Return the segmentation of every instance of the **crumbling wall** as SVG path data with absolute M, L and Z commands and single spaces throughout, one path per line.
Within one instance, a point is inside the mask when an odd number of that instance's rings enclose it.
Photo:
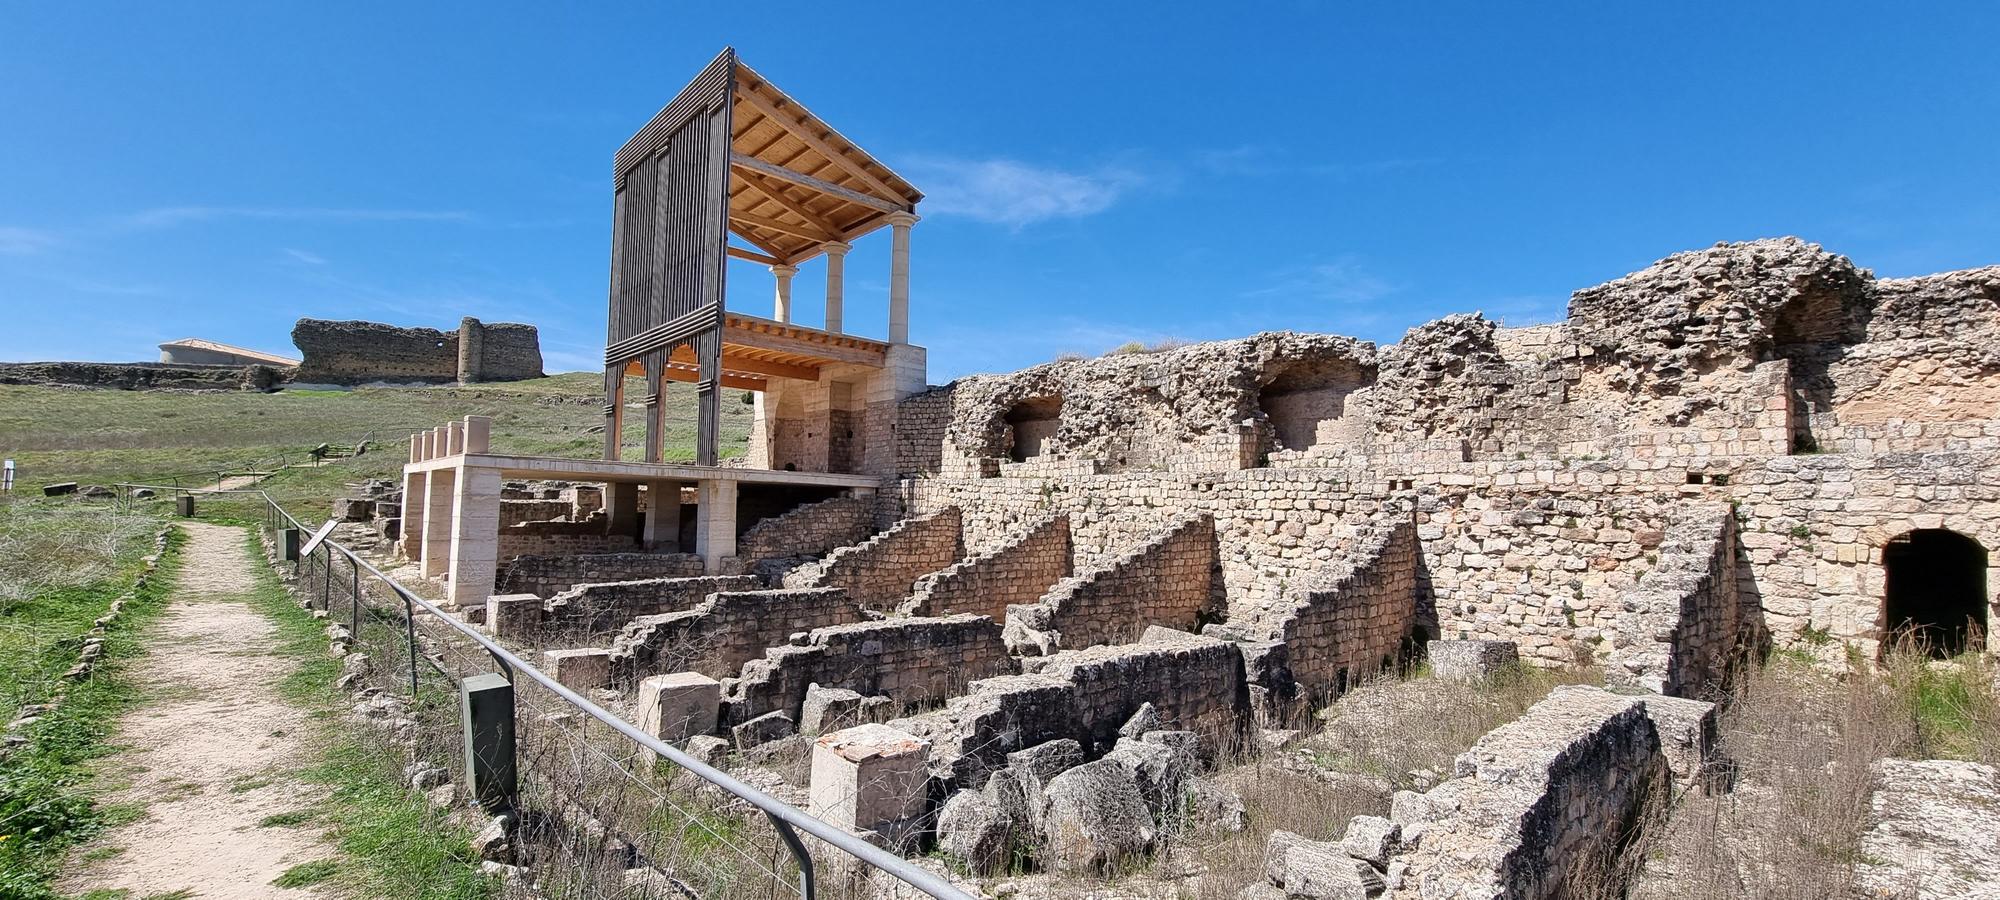
M 607 533 L 607 522 L 600 518 L 577 522 L 528 522 L 500 528 L 497 545 L 498 559 L 504 562 L 523 555 L 550 557 L 592 555 L 633 552 L 637 550 L 637 540 L 633 535 Z
M 777 516 L 759 521 L 739 536 L 736 557 L 742 560 L 757 560 L 807 556 L 823 556 L 837 548 L 864 542 L 873 532 L 874 503 L 871 497 L 841 496 L 803 505 Z
M 289 370 L 260 365 L 242 366 L 195 366 L 146 363 L 45 362 L 0 363 L 0 384 L 23 385 L 65 385 L 118 390 L 271 391 L 285 380 Z
M 1735 519 L 1728 506 L 1705 504 L 1681 511 L 1669 526 L 1659 552 L 1658 566 L 1646 575 L 1625 602 L 1606 677 L 1610 683 L 1678 697 L 1698 697 L 1722 686 L 1736 661 L 1756 644 L 1758 633 L 1757 611 L 1743 603 L 1739 595 Z
M 1008 644 L 1016 653 L 1049 654 L 1060 648 L 1080 648 L 1096 644 L 1131 642 L 1148 626 L 1159 625 L 1182 630 L 1198 628 L 1204 616 L 1217 611 L 1215 530 L 1212 518 L 1197 513 L 1170 524 L 1129 553 L 1100 568 L 1061 580 L 1035 603 L 1009 606 L 1006 613 Z
M 701 558 L 692 554 L 613 553 L 558 556 L 523 555 L 500 564 L 496 577 L 497 593 L 511 594 L 530 593 L 547 599 L 581 584 L 601 582 L 619 582 L 700 576 L 705 572 Z
M 673 577 L 579 584 L 552 596 L 543 605 L 542 624 L 544 633 L 579 635 L 602 634 L 618 630 L 634 619 L 692 609 L 717 592 L 753 591 L 761 586 L 757 578 L 750 576 L 702 576 L 698 577 Z
M 1393 817 L 1402 829 L 1402 842 L 1385 867 L 1395 874 L 1387 897 L 1398 898 L 1449 896 L 1533 900 L 1563 896 L 1571 878 L 1602 862 L 1629 826 L 1648 792 L 1663 782 L 1666 766 L 1660 738 L 1643 698 L 1615 695 L 1595 687 L 1561 686 L 1517 720 L 1488 733 L 1458 759 L 1455 777 L 1421 795 L 1406 792 L 1397 795 Z
M 610 669 L 614 685 L 628 686 L 645 677 L 660 672 L 696 671 L 717 679 L 735 677 L 745 663 L 761 657 L 767 648 L 785 644 L 791 634 L 863 620 L 863 610 L 841 590 L 831 588 L 720 592 L 693 608 L 679 612 L 633 619 L 610 647 Z
M 1003 621 L 1011 604 L 1032 603 L 1073 572 L 1069 517 L 1058 514 L 1028 526 L 992 550 L 968 557 L 943 570 L 926 575 L 917 581 L 911 598 L 898 610 L 901 614 L 931 616 L 970 613 Z
M 840 588 L 866 608 L 885 612 L 899 606 L 921 576 L 948 567 L 958 559 L 962 551 L 960 510 L 947 508 L 904 521 L 858 545 L 840 548 L 822 561 L 795 569 L 783 578 L 787 588 Z
M 542 361 L 535 326 L 512 323 L 481 324 L 477 319 L 464 319 L 458 329 L 449 332 L 428 328 L 405 328 L 364 321 L 333 321 L 301 318 L 292 330 L 292 340 L 304 357 L 292 380 L 305 384 L 446 383 L 461 381 L 506 381 L 542 377 Z M 460 343 L 467 334 L 478 344 L 479 352 L 461 362 Z
M 1256 646 L 1245 648 L 1249 681 L 1279 698 L 1289 696 L 1295 689 L 1318 701 L 1344 692 L 1349 684 L 1390 667 L 1415 652 L 1413 636 L 1424 622 L 1426 611 L 1417 585 L 1422 561 L 1414 519 L 1405 511 L 1354 543 L 1341 561 L 1309 580 L 1286 602 L 1217 627 L 1218 632 Z
M 502 527 L 531 522 L 551 521 L 568 517 L 574 513 L 574 505 L 568 501 L 552 499 L 503 499 L 499 503 L 499 522 Z
M 733 725 L 772 711 L 783 711 L 797 721 L 809 685 L 851 690 L 866 696 L 887 696 L 903 711 L 960 694 L 972 680 L 1013 673 L 1015 666 L 1001 638 L 1001 626 L 988 616 L 956 615 L 936 618 L 908 618 L 834 626 L 813 630 L 801 644 L 771 648 L 764 657 L 743 665 L 741 677 L 726 697 L 725 725 Z

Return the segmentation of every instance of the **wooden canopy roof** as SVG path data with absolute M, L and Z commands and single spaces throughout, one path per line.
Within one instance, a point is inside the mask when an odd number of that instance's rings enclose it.
M 732 238 L 749 246 L 729 246 L 730 255 L 768 264 L 795 264 L 819 254 L 824 243 L 851 240 L 885 225 L 891 212 L 912 212 L 923 195 L 902 178 L 832 128 L 755 71 L 737 61 L 734 72 L 728 223 Z
M 728 311 L 725 315 L 720 361 L 721 383 L 727 388 L 763 391 L 771 378 L 789 378 L 816 381 L 823 366 L 849 364 L 881 368 L 888 344 L 848 334 L 830 332 Z M 691 348 L 683 344 L 670 351 L 663 376 L 672 381 L 697 382 L 699 370 L 698 359 Z M 637 360 L 627 365 L 627 376 L 643 376 L 644 368 Z

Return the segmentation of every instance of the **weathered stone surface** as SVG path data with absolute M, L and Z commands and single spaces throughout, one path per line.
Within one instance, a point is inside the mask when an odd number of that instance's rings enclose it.
M 687 672 L 648 677 L 640 682 L 635 703 L 638 716 L 636 724 L 641 730 L 669 742 L 678 742 L 694 735 L 706 734 L 716 728 L 721 698 L 720 682 L 699 673 Z
M 1283 883 L 1287 896 L 1295 898 L 1325 898 L 1329 900 L 1364 900 L 1381 892 L 1384 886 L 1380 875 L 1366 862 L 1350 857 L 1340 849 L 1340 845 L 1328 842 L 1300 841 L 1285 852 Z
M 1198 763 L 1191 753 L 1177 747 L 1148 743 L 1130 738 L 1121 738 L 1113 750 L 1102 759 L 1115 762 L 1132 775 L 1156 821 L 1163 820 L 1177 809 L 1183 799 L 1183 789 Z
M 953 795 L 940 809 L 937 827 L 939 849 L 964 863 L 975 873 L 990 874 L 1004 870 L 1011 854 L 1016 823 L 1006 810 L 984 791 L 964 790 Z
M 730 740 L 715 736 L 698 734 L 688 738 L 683 749 L 695 759 L 711 766 L 720 766 L 725 762 L 734 745 Z
M 835 730 L 861 723 L 859 718 L 864 698 L 860 693 L 842 688 L 830 688 L 814 683 L 807 687 L 799 721 L 801 734 L 816 736 L 824 731 Z
M 1396 848 L 1401 832 L 1400 825 L 1387 819 L 1374 816 L 1355 816 L 1349 823 L 1340 843 L 1343 851 L 1354 858 L 1368 862 L 1379 868 L 1386 866 L 1389 856 Z
M 870 723 L 825 735 L 813 743 L 809 803 L 810 812 L 842 827 L 871 834 L 895 848 L 907 845 L 921 827 L 928 801 L 927 742 L 886 725 Z
M 1434 640 L 1427 643 L 1427 654 L 1435 677 L 1453 680 L 1475 681 L 1488 679 L 1519 660 L 1516 644 L 1509 641 L 1452 640 Z
M 1074 767 L 1051 780 L 1043 791 L 1041 832 L 1046 864 L 1057 871 L 1073 873 L 1102 873 L 1148 851 L 1156 835 L 1154 821 L 1140 787 L 1128 769 L 1114 761 L 1102 760 Z
M 1876 790 L 1871 799 L 1870 824 L 1861 841 L 1861 861 L 1856 867 L 1859 884 L 1879 896 L 1933 900 L 1968 898 L 2000 898 L 2000 794 L 2000 771 L 1991 766 L 1962 761 L 1883 759 L 1875 765 Z
M 795 722 L 787 715 L 781 712 L 772 712 L 740 724 L 730 730 L 736 749 L 747 750 L 797 733 Z

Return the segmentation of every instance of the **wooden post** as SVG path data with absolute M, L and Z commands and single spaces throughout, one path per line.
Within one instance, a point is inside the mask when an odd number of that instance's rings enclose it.
M 466 783 L 469 794 L 489 813 L 501 813 L 514 809 L 518 791 L 515 752 L 515 698 L 511 682 L 502 674 L 489 673 L 469 677 L 462 682 L 461 707 L 465 741 Z

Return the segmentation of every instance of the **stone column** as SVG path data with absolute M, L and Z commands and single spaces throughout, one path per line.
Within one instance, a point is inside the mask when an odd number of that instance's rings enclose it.
M 644 529 L 643 542 L 646 549 L 664 548 L 672 552 L 678 548 L 681 504 L 679 482 L 655 481 L 647 484 L 648 502 Z
M 826 257 L 826 293 L 824 331 L 839 333 L 843 329 L 844 281 L 844 262 L 846 254 L 851 250 L 851 245 L 845 242 L 835 241 L 821 245 Z
M 792 280 L 798 271 L 797 266 L 782 264 L 769 267 L 775 278 L 774 317 L 778 322 L 792 322 L 791 309 Z
M 736 551 L 737 528 L 736 524 L 737 484 L 734 480 L 711 479 L 698 482 L 699 504 L 697 514 L 697 553 L 703 558 L 706 574 L 712 575 L 721 574 L 720 568 L 723 560 L 734 558 Z
M 426 517 L 428 477 L 426 472 L 406 470 L 404 474 L 400 530 L 398 543 L 402 555 L 408 560 L 420 560 L 422 551 Z
M 484 467 L 466 467 L 458 470 L 452 494 L 453 527 L 450 532 L 448 602 L 460 608 L 485 605 L 493 592 L 498 551 L 499 508 L 502 480 L 499 469 Z
M 450 468 L 438 468 L 429 473 L 424 500 L 423 537 L 421 556 L 421 571 L 424 576 L 433 578 L 447 574 L 453 527 L 453 496 L 457 470 Z
M 491 418 L 486 416 L 468 415 L 463 419 L 464 447 L 463 452 L 470 454 L 487 454 L 490 450 Z
M 887 218 L 892 230 L 892 237 L 888 339 L 890 343 L 901 344 L 909 343 L 909 246 L 911 227 L 919 218 L 908 212 L 891 213 Z

